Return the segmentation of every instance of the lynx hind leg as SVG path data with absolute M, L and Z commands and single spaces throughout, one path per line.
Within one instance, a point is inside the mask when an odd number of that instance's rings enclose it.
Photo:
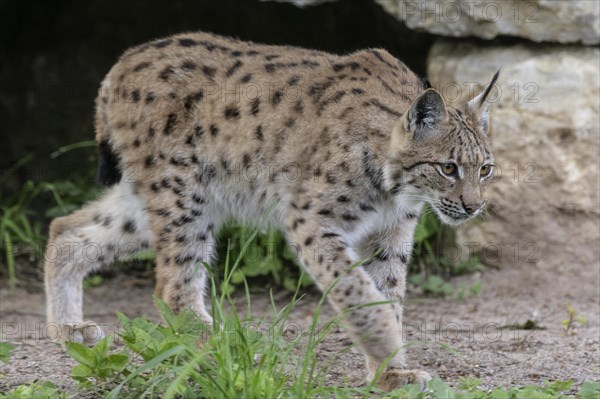
M 131 185 L 126 183 L 120 183 L 110 189 L 98 200 L 87 205 L 70 215 L 53 220 L 50 227 L 50 235 L 45 257 L 45 282 L 47 306 L 48 335 L 53 339 L 60 341 L 71 341 L 92 344 L 103 337 L 102 329 L 93 322 L 84 322 L 82 307 L 83 302 L 82 283 L 85 276 L 94 271 L 111 264 L 117 259 L 130 256 L 143 249 L 149 247 L 152 240 L 143 201 L 135 194 Z
M 210 263 L 215 250 L 214 231 L 218 221 L 215 216 L 218 210 L 212 210 L 209 200 L 199 194 L 194 194 L 187 202 L 185 198 L 180 198 L 178 203 L 183 206 L 160 210 L 153 215 L 151 223 L 158 239 L 156 247 L 156 281 L 155 296 L 161 299 L 177 314 L 185 309 L 193 310 L 205 323 L 212 324 L 212 318 L 205 304 L 205 297 L 207 289 L 208 273 L 206 265 Z

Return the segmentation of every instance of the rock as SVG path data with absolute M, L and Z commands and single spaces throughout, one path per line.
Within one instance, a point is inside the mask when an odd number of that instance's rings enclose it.
M 417 1 L 401 0 L 375 0 L 396 17 L 405 22 L 409 28 L 423 30 L 440 35 L 458 37 L 472 36 L 488 39 L 492 39 L 499 35 L 517 36 L 537 42 L 581 43 L 591 45 L 600 43 L 600 2 L 593 0 L 558 1 L 554 0 L 503 1 L 491 0 L 421 0 Z
M 491 108 L 492 136 L 499 176 L 486 193 L 491 210 L 483 223 L 470 224 L 459 231 L 461 243 L 472 242 L 485 263 L 514 263 L 529 264 L 541 261 L 566 268 L 573 263 L 598 265 L 600 233 L 599 177 L 600 122 L 599 117 L 600 86 L 598 66 L 600 49 L 590 47 L 549 45 L 525 46 L 480 46 L 468 43 L 457 43 L 440 40 L 432 47 L 428 63 L 428 74 L 433 86 L 457 101 L 467 100 L 470 96 L 468 88 L 485 85 L 498 68 L 503 68 Z
M 338 1 L 336 0 L 261 0 L 259 1 L 267 2 L 271 2 L 288 3 L 296 5 L 298 7 L 303 8 L 308 6 L 312 6 L 327 2 Z

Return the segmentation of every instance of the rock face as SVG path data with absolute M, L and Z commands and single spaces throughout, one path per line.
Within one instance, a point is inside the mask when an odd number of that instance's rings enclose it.
M 409 28 L 423 30 L 440 35 L 458 37 L 473 36 L 488 39 L 501 35 L 515 36 L 529 39 L 536 42 L 550 42 L 569 43 L 580 42 L 587 45 L 600 44 L 600 3 L 596 0 L 575 0 L 571 1 L 543 0 L 514 1 L 482 0 L 473 1 L 468 0 L 375 0 L 398 19 L 405 21 Z
M 597 265 L 600 258 L 598 246 L 600 238 L 599 167 L 600 131 L 599 108 L 600 97 L 599 68 L 600 49 L 575 46 L 478 46 L 473 44 L 438 41 L 432 48 L 429 59 L 428 74 L 434 87 L 458 101 L 467 100 L 470 95 L 468 88 L 486 84 L 497 69 L 503 68 L 491 110 L 492 136 L 499 176 L 486 195 L 491 208 L 485 223 L 472 224 L 459 231 L 459 241 L 475 250 L 486 263 L 518 263 L 527 264 L 541 262 L 566 268 L 573 263 Z
M 290 3 L 302 8 L 304 7 L 317 5 L 321 3 L 336 1 L 338 0 L 261 0 L 259 1 L 268 2 L 275 2 L 286 3 Z

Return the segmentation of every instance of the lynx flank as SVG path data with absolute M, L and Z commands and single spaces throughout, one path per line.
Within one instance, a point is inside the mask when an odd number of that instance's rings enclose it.
M 428 203 L 444 223 L 456 225 L 480 214 L 484 205 L 482 193 L 494 170 L 488 135 L 488 104 L 485 100 L 498 74 L 481 94 L 459 108 L 447 107 L 439 92 L 426 88 L 412 71 L 384 50 L 370 49 L 343 56 L 299 48 L 261 45 L 203 33 L 188 33 L 154 41 L 128 50 L 106 76 L 97 99 L 96 136 L 101 155 L 99 179 L 110 187 L 101 198 L 72 214 L 52 221 L 45 268 L 48 321 L 62 326 L 52 338 L 92 343 L 99 335 L 87 336 L 94 323 L 84 321 L 82 311 L 82 279 L 89 273 L 146 247 L 156 251 L 156 294 L 176 312 L 189 307 L 208 323 L 212 321 L 204 298 L 208 275 L 203 262 L 211 262 L 215 230 L 228 220 L 280 228 L 297 248 L 300 262 L 322 290 L 334 285 L 328 297 L 336 311 L 350 310 L 344 321 L 356 345 L 365 353 L 370 380 L 383 360 L 391 359 L 378 384 L 388 390 L 409 383 L 423 383 L 430 377 L 426 372 L 405 369 L 402 352 L 402 306 L 414 228 L 423 205 Z M 93 258 L 84 249 L 91 243 L 101 251 Z M 366 303 L 392 301 L 378 306 L 360 307 Z

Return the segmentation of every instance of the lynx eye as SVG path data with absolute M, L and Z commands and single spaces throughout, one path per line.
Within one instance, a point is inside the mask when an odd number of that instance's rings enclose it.
M 483 178 L 490 176 L 493 171 L 493 169 L 492 165 L 485 165 L 480 168 L 480 177 L 484 177 Z
M 452 163 L 444 163 L 446 164 L 442 164 L 441 169 L 444 174 L 448 176 L 453 176 L 457 174 L 458 168 L 456 164 Z

